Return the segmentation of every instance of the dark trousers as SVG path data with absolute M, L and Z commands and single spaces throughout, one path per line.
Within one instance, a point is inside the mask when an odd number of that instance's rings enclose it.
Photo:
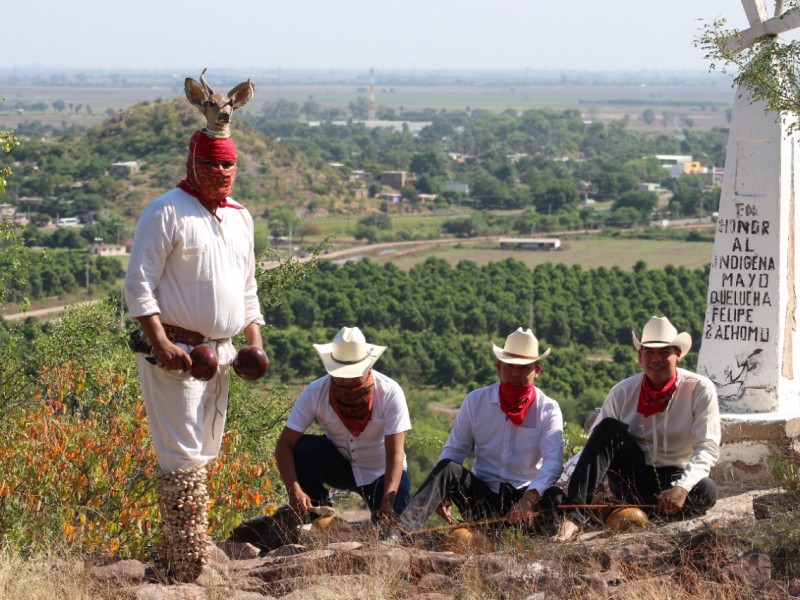
M 426 521 L 435 511 L 441 502 L 447 500 L 456 505 L 464 518 L 470 521 L 504 516 L 516 502 L 520 500 L 527 488 L 517 489 L 507 483 L 501 484 L 498 492 L 493 492 L 486 483 L 460 464 L 448 459 L 439 462 L 416 493 L 401 516 L 401 526 L 407 531 L 420 530 Z M 552 508 L 551 493 L 539 500 L 539 507 L 543 509 Z
M 637 504 L 657 504 L 656 495 L 671 487 L 673 482 L 682 476 L 684 469 L 679 467 L 656 467 L 645 464 L 645 455 L 629 431 L 629 426 L 623 422 L 612 418 L 606 418 L 595 427 L 581 453 L 575 469 L 570 479 L 565 504 L 580 504 L 593 503 L 595 491 L 607 475 L 612 494 L 624 503 Z M 700 516 L 715 504 L 718 496 L 718 487 L 714 481 L 707 477 L 698 482 L 689 492 L 684 506 L 678 513 L 667 518 L 674 520 L 681 520 Z M 577 521 L 584 522 L 587 518 L 581 510 L 570 510 L 566 514 Z M 556 496 L 559 505 L 561 498 Z M 651 508 L 648 513 L 655 514 Z
M 366 485 L 358 486 L 355 481 L 350 463 L 336 448 L 329 438 L 324 435 L 302 435 L 294 447 L 295 466 L 299 484 L 315 506 L 331 506 L 330 500 L 326 485 L 336 489 L 356 492 L 365 500 L 373 516 L 380 507 L 384 489 L 384 475 Z M 403 471 L 393 508 L 397 514 L 402 513 L 409 501 L 411 484 L 407 471 Z

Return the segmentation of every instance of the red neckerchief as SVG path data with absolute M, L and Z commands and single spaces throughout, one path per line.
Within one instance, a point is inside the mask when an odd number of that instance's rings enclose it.
M 643 376 L 637 408 L 637 412 L 646 417 L 661 412 L 666 408 L 673 396 L 677 388 L 678 375 L 677 370 L 672 378 L 659 390 L 654 388 L 652 384 L 646 375 Z
M 193 189 L 190 183 L 185 179 L 177 183 L 177 187 L 196 198 L 204 207 L 216 217 L 216 210 L 220 208 L 228 207 L 242 210 L 244 207 L 240 205 L 228 202 L 227 199 L 217 202 L 210 202 L 203 198 L 197 191 Z
M 374 381 L 371 371 L 366 381 L 356 388 L 347 388 L 336 385 L 332 379 L 330 388 L 329 401 L 334 411 L 341 420 L 351 434 L 357 437 L 363 432 L 371 418 L 373 403 Z
M 536 397 L 535 385 L 521 385 L 505 383 L 500 383 L 499 390 L 500 406 L 502 410 L 515 426 L 520 426 L 524 420 L 528 410 L 534 404 Z
M 227 199 L 231 192 L 236 173 L 236 166 L 226 169 L 204 164 L 198 159 L 206 159 L 219 162 L 231 161 L 235 163 L 237 159 L 237 153 L 235 144 L 232 138 L 217 139 L 206 135 L 201 131 L 196 131 L 190 139 L 187 161 L 187 176 L 176 186 L 195 197 L 218 221 L 222 221 L 216 213 L 219 208 L 228 207 L 239 209 L 244 207 L 229 203 Z

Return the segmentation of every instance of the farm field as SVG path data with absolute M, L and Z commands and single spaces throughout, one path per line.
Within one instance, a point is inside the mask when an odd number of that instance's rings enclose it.
M 483 243 L 456 242 L 452 245 L 425 245 L 423 241 L 415 248 L 405 248 L 394 251 L 382 250 L 376 255 L 369 255 L 370 260 L 380 263 L 392 262 L 402 269 L 408 269 L 432 256 L 443 259 L 454 265 L 463 260 L 468 260 L 481 264 L 513 258 L 531 267 L 549 262 L 593 268 L 617 266 L 628 271 L 639 261 L 644 261 L 649 268 L 662 268 L 668 265 L 701 268 L 710 263 L 713 247 L 712 242 L 679 242 L 672 240 L 637 240 L 587 236 L 579 238 L 562 238 L 562 248 L 555 251 L 518 251 L 500 250 L 493 244 Z
M 588 119 L 604 121 L 628 117 L 630 128 L 657 130 L 672 129 L 675 119 L 692 118 L 692 129 L 701 130 L 727 126 L 726 110 L 732 106 L 735 92 L 727 85 L 629 83 L 616 85 L 525 84 L 503 85 L 382 85 L 379 78 L 375 89 L 376 105 L 400 112 L 429 108 L 452 111 L 482 109 L 498 112 L 508 109 L 521 111 L 534 108 L 577 109 Z M 147 85 L 119 87 L 106 86 L 34 85 L 28 82 L 0 81 L 0 122 L 1 127 L 15 128 L 21 122 L 37 120 L 46 124 L 87 126 L 97 124 L 107 118 L 106 111 L 123 109 L 142 102 L 183 97 L 183 76 L 198 76 L 188 73 L 155 79 Z M 278 83 L 269 79 L 262 83 L 254 76 L 257 86 L 255 98 L 243 111 L 259 111 L 263 105 L 283 99 L 301 104 L 312 99 L 323 107 L 347 110 L 349 104 L 367 95 L 365 84 L 352 83 Z M 19 112 L 17 102 L 27 105 L 41 101 L 51 105 L 58 100 L 64 101 L 70 109 Z M 654 111 L 657 119 L 648 125 L 640 117 L 647 107 Z M 79 105 L 83 110 L 71 110 Z

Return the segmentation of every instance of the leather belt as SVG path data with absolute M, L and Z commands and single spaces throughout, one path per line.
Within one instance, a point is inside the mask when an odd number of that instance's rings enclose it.
M 162 323 L 162 325 L 168 339 L 174 343 L 182 343 L 191 346 L 197 346 L 208 340 L 208 338 L 197 332 L 192 331 L 178 326 Z

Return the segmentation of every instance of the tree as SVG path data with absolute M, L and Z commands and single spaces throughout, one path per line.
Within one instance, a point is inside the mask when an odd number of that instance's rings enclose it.
M 378 228 L 371 225 L 366 225 L 359 223 L 354 230 L 353 237 L 358 240 L 363 239 L 369 244 L 375 243 L 378 239 Z
M 622 208 L 633 208 L 639 211 L 642 219 L 647 219 L 652 213 L 658 202 L 658 196 L 654 192 L 644 191 L 629 191 L 622 194 L 616 199 L 612 205 L 612 212 Z
M 767 110 L 779 113 L 800 115 L 800 75 L 797 71 L 797 65 L 800 60 L 800 41 L 795 39 L 787 42 L 776 35 L 765 34 L 746 47 L 741 46 L 749 41 L 739 30 L 727 29 L 727 20 L 719 19 L 704 26 L 703 31 L 695 40 L 695 45 L 703 50 L 712 70 L 719 66 L 722 73 L 735 73 L 734 83 L 747 88 L 754 102 L 765 101 Z M 791 15 L 795 17 L 800 10 L 797 0 L 791 0 L 787 4 L 788 9 L 775 19 L 784 19 Z M 800 124 L 792 122 L 788 124 L 789 131 L 795 131 Z
M 419 175 L 425 174 L 434 177 L 442 177 L 445 173 L 445 163 L 436 152 L 431 150 L 422 153 L 418 153 L 413 156 L 409 166 L 411 171 Z
M 300 110 L 301 114 L 302 112 L 308 120 L 314 120 L 318 119 L 321 113 L 321 108 L 320 104 L 310 99 L 305 102 Z
M 4 153 L 8 153 L 19 144 L 19 140 L 14 136 L 12 131 L 0 130 L 0 149 Z M 12 171 L 11 167 L 2 167 L 0 170 L 0 194 L 5 192 L 7 177 L 11 176 Z M 4 100 L 1 96 L 0 100 Z
M 295 102 L 283 99 L 281 99 L 273 103 L 265 104 L 262 110 L 263 118 L 269 120 L 285 122 L 298 120 L 300 113 L 300 106 Z
M 349 103 L 348 106 L 353 119 L 366 120 L 369 114 L 369 102 L 366 97 L 361 96 L 354 101 Z
M 642 114 L 642 118 L 647 125 L 651 125 L 656 119 L 655 111 L 651 108 L 646 108 Z
M 538 212 L 549 214 L 572 210 L 578 204 L 579 196 L 575 183 L 570 180 L 550 180 L 545 185 L 543 190 L 534 194 L 534 203 Z
M 276 237 L 280 237 L 292 235 L 297 229 L 299 219 L 290 208 L 280 208 L 269 213 L 269 222 L 271 234 Z

